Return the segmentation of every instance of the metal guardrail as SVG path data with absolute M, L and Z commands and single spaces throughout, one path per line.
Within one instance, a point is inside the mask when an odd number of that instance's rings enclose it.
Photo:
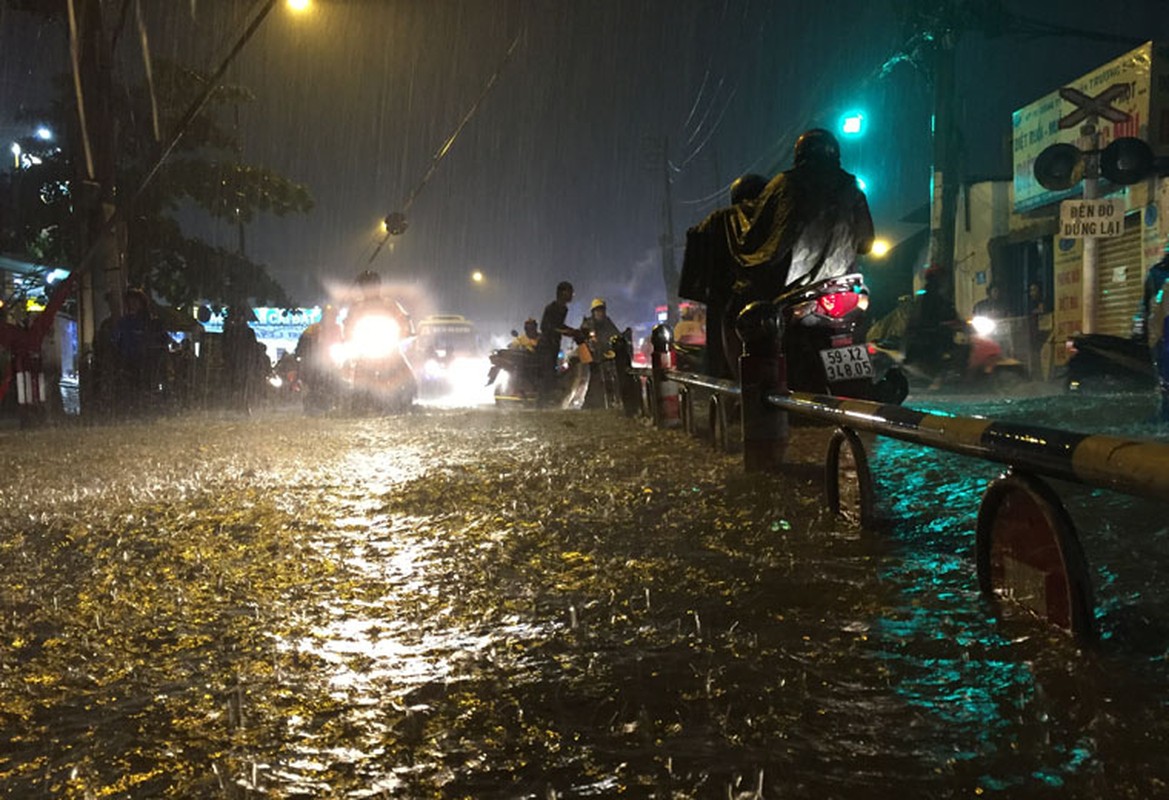
M 847 428 L 865 431 L 1023 469 L 1039 475 L 1153 499 L 1169 498 L 1169 445 L 1157 442 L 1079 433 L 1031 425 L 935 413 L 853 399 L 793 393 L 768 395 L 766 401 L 775 407 Z
M 1075 527 L 1057 494 L 1043 478 L 1052 478 L 1152 499 L 1169 498 L 1169 444 L 1089 434 L 974 417 L 964 417 L 854 399 L 788 391 L 782 347 L 782 325 L 777 312 L 764 310 L 740 317 L 740 332 L 745 344 L 740 363 L 740 383 L 676 369 L 669 329 L 654 328 L 652 369 L 636 371 L 648 388 L 644 393 L 656 425 L 694 430 L 691 391 L 697 387 L 710 391 L 710 425 L 716 445 L 729 450 L 727 409 L 736 405 L 741 419 L 744 464 L 747 470 L 783 469 L 788 441 L 789 412 L 834 425 L 825 459 L 826 504 L 835 512 L 868 528 L 876 525 L 873 482 L 864 445 L 855 432 L 862 431 L 1007 465 L 1010 471 L 990 484 L 983 497 L 976 526 L 975 557 L 979 587 L 1004 613 L 1020 609 L 1085 639 L 1095 638 L 1094 603 L 1086 563 Z

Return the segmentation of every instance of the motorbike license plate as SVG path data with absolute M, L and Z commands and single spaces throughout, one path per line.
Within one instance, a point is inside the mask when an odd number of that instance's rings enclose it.
M 862 345 L 853 345 L 820 350 L 820 355 L 824 365 L 828 381 L 833 382 L 861 378 L 871 378 L 873 374 L 872 367 L 866 347 Z

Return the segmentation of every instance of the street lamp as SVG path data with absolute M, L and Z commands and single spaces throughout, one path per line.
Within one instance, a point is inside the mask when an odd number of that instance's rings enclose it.
M 879 238 L 874 240 L 870 251 L 870 255 L 876 258 L 881 258 L 888 254 L 891 247 L 889 240 Z
M 483 273 L 479 270 L 474 270 L 471 274 L 471 281 L 476 284 L 480 285 L 484 283 L 485 277 Z

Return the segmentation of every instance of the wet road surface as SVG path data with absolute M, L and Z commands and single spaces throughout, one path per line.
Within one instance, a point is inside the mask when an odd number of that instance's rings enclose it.
M 1085 652 L 1061 634 L 996 622 L 976 594 L 972 547 L 978 491 L 999 469 L 884 441 L 873 452 L 889 529 L 877 535 L 851 528 L 824 513 L 814 468 L 825 431 L 798 429 L 796 454 L 810 463 L 785 475 L 745 476 L 736 457 L 713 454 L 702 442 L 604 413 L 499 413 L 488 410 L 419 413 L 388 419 L 306 419 L 290 413 L 247 419 L 198 417 L 122 426 L 0 433 L 0 789 L 6 797 L 778 798 L 1001 797 L 1155 797 L 1169 794 L 1165 592 L 1158 587 L 1167 535 L 1156 506 L 1071 489 L 1094 571 L 1104 642 Z M 1143 520 L 1136 534 L 1119 518 L 1135 513 Z

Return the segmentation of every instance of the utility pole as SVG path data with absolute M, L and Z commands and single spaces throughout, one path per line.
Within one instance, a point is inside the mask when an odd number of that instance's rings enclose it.
M 679 298 L 677 294 L 679 279 L 674 252 L 674 234 L 670 172 L 668 138 L 662 137 L 662 166 L 664 183 L 663 230 L 660 240 L 663 279 L 665 284 L 668 308 L 668 320 L 671 326 L 677 321 Z
M 1098 268 L 1098 239 L 1092 235 L 1081 240 L 1082 244 L 1082 263 L 1081 296 L 1082 311 L 1081 328 L 1082 333 L 1089 334 L 1094 332 L 1097 318 Z M 1095 116 L 1091 115 L 1079 131 L 1086 146 L 1081 148 L 1084 155 L 1083 199 L 1087 202 L 1099 198 L 1100 157 L 1098 152 L 1099 138 Z
M 934 112 L 932 138 L 933 175 L 933 190 L 931 200 L 931 231 L 930 264 L 939 267 L 946 281 L 953 284 L 956 207 L 959 184 L 959 158 L 955 119 L 955 55 L 956 33 L 948 26 L 935 40 L 934 61 Z
M 70 42 L 74 88 L 78 114 L 77 125 L 79 150 L 76 177 L 80 210 L 78 256 L 92 253 L 89 268 L 82 270 L 79 294 L 79 332 L 82 372 L 81 378 L 82 406 L 84 412 L 90 382 L 86 355 L 92 352 L 99 311 L 96 298 L 109 297 L 110 313 L 116 316 L 121 312 L 121 298 L 127 284 L 124 223 L 110 225 L 115 216 L 116 146 L 112 108 L 112 54 L 103 19 L 101 0 L 74 0 L 70 17 Z

